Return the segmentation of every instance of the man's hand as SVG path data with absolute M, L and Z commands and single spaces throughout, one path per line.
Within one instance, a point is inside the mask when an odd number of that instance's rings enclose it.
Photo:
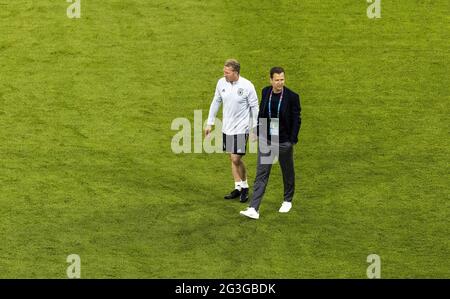
M 205 131 L 205 136 L 208 137 L 209 137 L 210 133 L 211 135 L 212 128 L 209 124 L 208 127 L 207 125 L 204 131 Z

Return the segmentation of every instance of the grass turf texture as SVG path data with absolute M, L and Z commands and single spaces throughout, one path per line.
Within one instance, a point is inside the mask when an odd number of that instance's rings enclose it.
M 68 254 L 80 254 L 84 278 L 366 278 L 367 255 L 375 253 L 381 256 L 383 278 L 449 277 L 449 150 L 448 146 L 449 118 L 450 5 L 448 1 L 382 1 L 382 19 L 371 20 L 366 17 L 367 1 L 143 1 L 82 1 L 81 20 L 66 18 L 67 1 L 0 1 L 0 231 L 0 278 L 65 278 Z M 229 162 L 224 154 L 173 154 L 170 148 L 172 119 L 179 117 L 193 118 L 193 110 L 202 108 L 205 119 L 217 80 L 221 75 L 223 61 L 233 56 L 242 62 L 242 75 L 253 81 L 258 91 L 267 84 L 268 68 L 280 64 L 287 70 L 287 85 L 301 94 L 303 114 L 300 142 L 295 149 L 297 188 L 293 210 L 285 216 L 277 212 L 282 199 L 282 180 L 278 164 L 274 167 L 258 221 L 250 221 L 237 214 L 245 205 L 221 199 L 233 186 Z M 245 156 L 251 186 L 255 177 L 256 155 Z

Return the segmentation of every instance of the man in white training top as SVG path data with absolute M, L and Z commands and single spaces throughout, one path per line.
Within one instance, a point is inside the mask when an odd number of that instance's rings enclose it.
M 234 190 L 224 197 L 226 199 L 232 199 L 240 197 L 240 201 L 244 203 L 248 200 L 249 187 L 247 182 L 247 178 L 245 166 L 242 160 L 242 156 L 246 153 L 248 137 L 250 133 L 252 140 L 256 140 L 256 130 L 259 107 L 257 95 L 253 84 L 248 80 L 240 76 L 240 65 L 238 61 L 234 59 L 230 59 L 225 62 L 223 71 L 225 76 L 218 80 L 214 97 L 211 104 L 206 128 L 205 129 L 205 135 L 209 136 L 212 130 L 216 115 L 223 102 L 223 117 L 222 121 L 223 125 L 222 129 L 223 137 L 223 150 L 230 154 L 231 163 L 235 186 Z

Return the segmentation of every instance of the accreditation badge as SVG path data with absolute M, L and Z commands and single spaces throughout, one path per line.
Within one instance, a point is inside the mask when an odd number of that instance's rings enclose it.
M 279 118 L 271 118 L 270 121 L 270 135 L 273 136 L 278 136 L 279 134 Z

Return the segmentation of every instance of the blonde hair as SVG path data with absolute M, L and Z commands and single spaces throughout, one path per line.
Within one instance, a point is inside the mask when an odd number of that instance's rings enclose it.
M 226 61 L 224 65 L 226 67 L 230 67 L 239 74 L 240 72 L 240 63 L 235 59 L 230 59 L 226 60 Z

